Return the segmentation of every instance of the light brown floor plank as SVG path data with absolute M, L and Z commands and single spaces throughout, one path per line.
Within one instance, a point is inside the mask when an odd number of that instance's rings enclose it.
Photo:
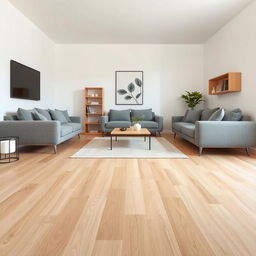
M 74 159 L 68 158 L 92 139 L 92 136 L 83 136 L 79 141 L 78 137 L 59 145 L 57 154 L 53 154 L 51 147 L 28 147 L 21 150 L 21 159 L 14 163 L 0 166 L 0 256 L 7 256 L 61 256 L 130 256 L 211 255 L 256 255 L 256 155 L 246 156 L 243 149 L 206 149 L 203 155 L 199 157 L 197 148 L 179 137 L 174 140 L 172 136 L 166 134 L 165 138 L 176 145 L 180 150 L 189 155 L 189 159 Z

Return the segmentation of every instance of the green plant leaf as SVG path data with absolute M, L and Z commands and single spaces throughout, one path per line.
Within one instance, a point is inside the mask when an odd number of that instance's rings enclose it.
M 139 93 L 136 95 L 136 99 L 138 99 L 141 95 L 141 93 Z
M 127 88 L 128 88 L 128 90 L 131 94 L 135 89 L 135 85 L 132 83 L 130 83 Z
M 127 95 L 126 97 L 125 95 L 125 100 L 129 100 L 133 98 L 129 95 Z
M 135 82 L 137 86 L 142 87 L 142 82 L 139 78 L 135 78 Z
M 181 95 L 181 98 L 184 100 L 188 107 L 193 108 L 198 104 L 203 101 L 205 101 L 201 98 L 203 98 L 203 96 L 200 92 L 194 91 L 192 92 L 186 91 L 186 94 Z
M 127 91 L 123 89 L 120 89 L 117 91 L 119 95 L 123 95 L 127 93 Z

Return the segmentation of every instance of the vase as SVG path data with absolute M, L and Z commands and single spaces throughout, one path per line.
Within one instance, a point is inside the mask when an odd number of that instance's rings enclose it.
M 135 123 L 134 126 L 133 126 L 135 131 L 137 131 L 141 130 L 141 125 L 139 123 Z

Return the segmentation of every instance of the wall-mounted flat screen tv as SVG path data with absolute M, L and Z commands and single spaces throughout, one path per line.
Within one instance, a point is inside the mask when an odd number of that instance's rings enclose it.
M 40 100 L 40 72 L 36 70 L 26 66 L 11 59 L 10 64 L 10 97 L 13 98 L 25 99 L 34 100 Z

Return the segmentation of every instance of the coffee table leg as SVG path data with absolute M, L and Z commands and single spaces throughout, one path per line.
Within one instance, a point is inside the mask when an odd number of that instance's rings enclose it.
M 117 135 L 115 138 L 115 141 L 117 141 Z
M 146 136 L 144 136 L 144 142 L 146 142 Z
M 110 148 L 112 151 L 112 136 L 110 136 Z
M 151 150 L 151 136 L 149 136 L 149 150 Z

